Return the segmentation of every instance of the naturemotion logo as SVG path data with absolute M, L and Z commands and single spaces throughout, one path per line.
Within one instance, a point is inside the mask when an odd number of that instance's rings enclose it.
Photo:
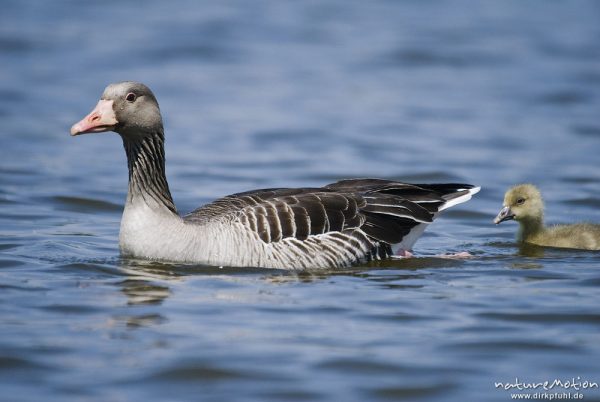
M 521 381 L 517 376 L 513 382 L 494 382 L 495 388 L 500 388 L 506 390 L 520 390 L 542 389 L 547 391 L 556 388 L 561 388 L 566 390 L 571 389 L 576 391 L 597 388 L 599 387 L 598 383 L 593 381 L 583 380 L 579 376 L 576 378 L 572 378 L 568 380 L 554 379 L 553 381 L 529 382 Z

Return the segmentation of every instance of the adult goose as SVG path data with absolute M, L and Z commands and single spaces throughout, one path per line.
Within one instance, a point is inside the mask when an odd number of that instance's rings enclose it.
M 519 223 L 519 230 L 517 236 L 517 241 L 543 246 L 565 248 L 595 250 L 600 250 L 600 224 L 583 223 L 551 226 L 545 227 L 543 218 L 544 206 L 542 196 L 538 188 L 531 184 L 520 184 L 509 189 L 505 195 L 502 209 L 494 220 L 496 224 L 513 219 Z
M 344 180 L 319 188 L 281 188 L 254 190 L 224 197 L 182 216 L 178 214 L 170 192 L 165 173 L 164 133 L 158 102 L 149 87 L 137 82 L 121 82 L 108 85 L 93 111 L 71 127 L 71 135 L 114 131 L 121 136 L 127 157 L 129 172 L 129 189 L 120 228 L 119 244 L 123 254 L 143 258 L 176 262 L 190 262 L 223 266 L 280 268 L 285 269 L 331 268 L 348 266 L 355 263 L 390 257 L 394 251 L 401 253 L 410 250 L 425 228 L 440 211 L 468 200 L 480 189 L 469 184 L 411 184 L 379 179 L 358 179 Z

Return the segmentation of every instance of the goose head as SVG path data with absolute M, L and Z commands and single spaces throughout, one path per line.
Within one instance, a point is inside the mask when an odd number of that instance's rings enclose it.
M 107 86 L 95 108 L 80 121 L 71 127 L 71 135 L 74 136 L 83 134 L 113 131 L 128 139 L 137 140 L 157 132 L 162 134 L 163 128 L 162 120 L 158 103 L 152 91 L 146 85 L 136 82 L 126 81 L 112 84 Z
M 508 220 L 515 220 L 519 222 L 536 221 L 541 221 L 543 217 L 543 209 L 544 209 L 542 197 L 540 192 L 534 185 L 528 184 L 520 184 L 509 189 L 506 193 L 504 198 L 503 207 L 494 220 L 494 224 L 498 224 Z

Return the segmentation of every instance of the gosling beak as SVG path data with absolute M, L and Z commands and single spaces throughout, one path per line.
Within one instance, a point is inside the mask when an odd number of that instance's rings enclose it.
M 495 225 L 505 221 L 514 219 L 516 217 L 515 216 L 511 210 L 510 207 L 506 206 L 507 207 L 503 207 L 494 220 Z
M 91 112 L 80 121 L 72 126 L 70 132 L 72 136 L 89 133 L 97 133 L 101 132 L 112 131 L 118 122 L 113 108 L 113 100 L 100 100 L 92 112 Z

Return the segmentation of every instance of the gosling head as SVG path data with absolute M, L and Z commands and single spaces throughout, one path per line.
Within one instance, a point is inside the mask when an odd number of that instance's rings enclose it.
M 80 121 L 71 127 L 71 136 L 83 134 L 112 131 L 118 133 L 124 138 L 139 139 L 157 132 L 162 134 L 163 128 L 158 102 L 150 89 L 142 83 L 127 81 L 108 85 L 104 91 L 96 107 Z
M 503 207 L 494 220 L 494 224 L 498 224 L 508 220 L 515 220 L 519 222 L 536 221 L 541 221 L 543 218 L 543 211 L 544 207 L 542 197 L 540 192 L 534 185 L 528 184 L 520 184 L 509 189 L 506 193 L 504 198 Z

